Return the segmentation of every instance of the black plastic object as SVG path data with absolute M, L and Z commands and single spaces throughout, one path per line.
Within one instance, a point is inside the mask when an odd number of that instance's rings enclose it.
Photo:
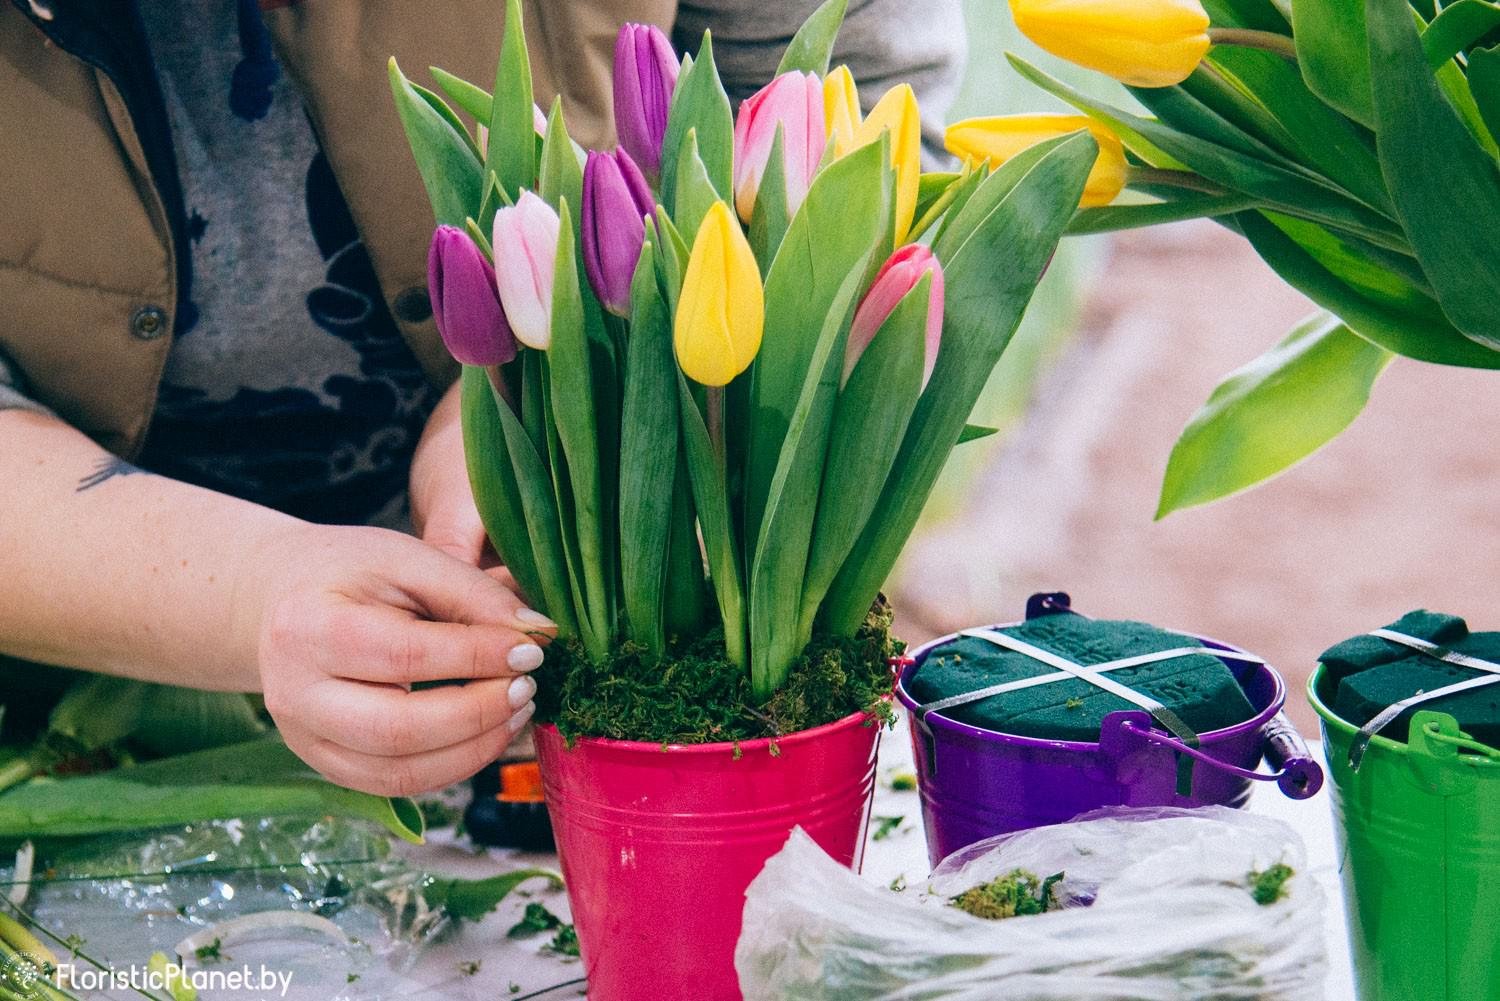
M 490 765 L 471 779 L 474 798 L 464 813 L 464 829 L 472 840 L 480 845 L 540 852 L 555 851 L 555 845 L 550 818 L 541 791 L 539 772 L 535 761 Z

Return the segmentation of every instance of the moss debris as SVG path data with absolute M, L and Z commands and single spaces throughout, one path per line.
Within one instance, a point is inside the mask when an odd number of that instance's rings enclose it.
M 973 916 L 987 920 L 1042 914 L 1059 908 L 1053 894 L 1053 887 L 1065 877 L 1062 872 L 1042 879 L 1025 870 L 1017 869 L 1008 874 L 970 889 L 950 900 L 951 905 Z
M 1294 874 L 1294 870 L 1289 866 L 1279 863 L 1263 871 L 1251 871 L 1248 875 L 1248 882 L 1252 896 L 1256 903 L 1262 906 L 1268 906 L 1277 902 L 1285 896 L 1287 883 Z

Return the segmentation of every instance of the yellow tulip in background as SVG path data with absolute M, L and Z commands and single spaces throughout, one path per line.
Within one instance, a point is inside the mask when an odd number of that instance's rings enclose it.
M 723 387 L 750 366 L 760 348 L 764 324 L 764 293 L 759 268 L 745 234 L 726 203 L 714 202 L 696 233 L 683 283 L 675 321 L 674 344 L 679 364 L 686 376 L 706 386 Z
M 945 145 L 948 151 L 960 159 L 974 164 L 985 163 L 995 168 L 1025 149 L 1044 141 L 1087 128 L 1098 143 L 1099 152 L 1088 178 L 1080 204 L 1084 207 L 1107 205 L 1120 194 L 1127 181 L 1127 165 L 1122 143 L 1116 135 L 1087 116 L 1055 113 L 1039 113 L 976 118 L 961 121 L 948 127 L 945 134 Z
M 896 219 L 895 246 L 905 243 L 915 216 L 921 172 L 921 121 L 917 99 L 910 85 L 902 84 L 894 87 L 885 94 L 855 131 L 854 147 L 858 148 L 878 140 L 883 132 L 890 132 L 891 162 L 896 174 Z
M 1165 87 L 1179 84 L 1192 73 L 1210 48 L 1209 18 L 1199 0 L 1009 0 L 1012 13 L 1018 29 L 1042 49 L 1078 65 L 1101 72 L 1132 86 Z
M 824 101 L 826 132 L 833 141 L 833 153 L 835 158 L 841 157 L 855 148 L 855 134 L 862 118 L 856 83 L 847 65 L 840 65 L 832 70 L 824 81 Z

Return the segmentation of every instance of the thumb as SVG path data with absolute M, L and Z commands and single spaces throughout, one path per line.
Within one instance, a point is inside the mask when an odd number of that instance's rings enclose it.
M 429 513 L 422 528 L 421 538 L 423 542 L 471 566 L 479 567 L 487 538 L 480 516 L 469 492 L 466 488 L 459 497 L 453 490 Z

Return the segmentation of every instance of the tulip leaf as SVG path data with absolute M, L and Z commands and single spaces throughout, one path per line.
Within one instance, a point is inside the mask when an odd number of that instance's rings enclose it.
M 494 219 L 500 208 L 513 204 L 500 185 L 497 177 L 493 171 L 487 171 L 483 184 L 483 193 L 478 217 L 474 217 L 481 234 L 489 234 L 493 232 Z M 493 264 L 492 247 L 490 257 Z M 488 236 L 486 236 L 486 246 L 488 246 Z
M 690 248 L 680 231 L 666 214 L 662 206 L 657 206 L 657 213 L 650 221 L 658 237 L 655 241 L 658 278 L 668 305 L 669 312 L 675 315 L 687 262 L 690 257 Z
M 807 636 L 788 626 L 799 621 L 800 605 L 841 372 L 848 329 L 868 269 L 885 248 L 883 243 L 867 248 L 865 259 L 846 273 L 821 321 L 769 487 L 762 524 L 752 559 L 750 581 L 750 670 L 752 691 L 757 702 L 767 701 L 784 683 L 793 661 L 805 649 L 811 633 L 811 614 Z
M 1374 124 L 1371 90 L 1371 65 L 1366 37 L 1364 0 L 1292 0 L 1292 23 L 1300 71 L 1311 91 L 1341 113 L 1366 127 Z
M 1469 58 L 1469 70 L 1467 80 L 1477 106 L 1491 132 L 1500 136 L 1500 46 L 1473 51 Z
M 671 318 L 656 280 L 653 244 L 646 242 L 643 247 L 632 282 L 630 329 L 626 359 L 620 454 L 620 549 L 623 603 L 631 638 L 659 657 L 666 651 L 663 602 L 674 496 L 665 486 L 678 474 L 678 424 Z
M 720 198 L 732 205 L 734 201 L 732 170 L 734 124 L 729 100 L 719 76 L 714 58 L 711 33 L 706 31 L 697 57 L 690 63 L 684 62 L 673 97 L 663 142 L 661 191 L 668 210 L 676 217 L 675 195 L 677 190 L 676 173 L 688 132 L 694 129 L 699 152 L 708 176 Z
M 664 602 L 664 622 L 668 641 L 695 635 L 702 624 L 706 609 L 704 586 L 704 558 L 699 539 L 692 484 L 685 454 L 681 448 L 677 449 L 678 464 L 674 479 Z
M 1300 324 L 1275 348 L 1227 376 L 1189 423 L 1173 449 L 1164 480 L 1157 518 L 1181 509 L 1218 500 L 1262 482 L 1305 459 L 1341 433 L 1366 406 L 1373 384 L 1395 355 L 1357 335 L 1331 314 L 1319 313 Z
M 1214 26 L 1247 28 L 1283 34 L 1291 34 L 1289 0 L 1204 0 L 1203 6 Z
M 546 457 L 546 472 L 550 474 L 556 508 L 563 559 L 561 566 L 566 568 L 565 583 L 577 619 L 580 640 L 586 651 L 608 649 L 609 637 L 602 637 L 589 615 L 589 606 L 584 583 L 584 570 L 578 535 L 577 509 L 568 469 L 568 462 L 555 419 L 548 419 L 553 412 L 550 364 L 545 353 L 535 352 L 540 358 L 540 393 L 543 415 L 542 428 L 546 449 L 538 447 L 538 458 L 544 450 Z
M 506 0 L 503 37 L 493 93 L 491 113 L 487 122 L 489 132 L 486 159 L 487 166 L 495 171 L 505 191 L 513 199 L 519 198 L 521 191 L 536 187 L 537 169 L 533 83 L 524 29 L 521 0 Z
M 565 196 L 558 207 L 561 220 L 555 269 L 548 366 L 551 424 L 555 426 L 564 456 L 571 488 L 585 607 L 579 612 L 590 624 L 594 646 L 587 652 L 597 663 L 606 655 L 613 631 L 608 580 L 612 563 L 606 550 L 605 511 L 593 372 L 570 205 Z
M 966 234 L 945 233 L 945 249 L 936 251 L 944 265 L 946 300 L 942 345 L 932 377 L 917 406 L 880 501 L 825 599 L 821 622 L 835 635 L 852 635 L 863 622 L 918 519 L 967 420 L 1017 326 L 1079 200 L 1099 147 L 1091 136 L 1081 132 L 1044 143 L 1008 161 L 984 181 L 964 208 L 989 202 L 994 206 Z M 989 190 L 1004 191 L 1004 197 L 992 201 Z
M 410 83 L 413 92 L 429 105 L 466 143 L 477 158 L 482 158 L 482 154 L 466 126 L 448 104 L 436 93 L 415 83 Z
M 1298 168 L 1285 151 L 1291 147 L 1291 136 L 1258 99 L 1236 90 L 1216 66 L 1202 64 L 1183 85 L 1160 88 L 1130 88 L 1130 93 L 1161 121 L 1177 129 L 1268 163 L 1294 170 Z
M 776 75 L 798 71 L 824 76 L 828 72 L 836 39 L 845 17 L 849 0 L 826 0 L 807 19 L 791 40 L 776 70 Z
M 786 182 L 784 152 L 785 134 L 783 126 L 778 123 L 767 163 L 757 194 L 749 230 L 749 241 L 760 268 L 762 279 L 766 277 L 790 222 Z
M 854 268 L 863 266 L 872 247 L 887 247 L 891 190 L 880 182 L 885 169 L 881 145 L 872 143 L 833 163 L 818 174 L 786 234 L 765 281 L 766 336 L 753 366 L 749 408 L 751 429 L 745 469 L 744 508 L 747 553 L 753 553 L 788 428 L 810 368 L 818 337 L 843 283 Z
M 1267 163 L 1194 135 L 1183 133 L 1168 125 L 1114 109 L 1050 77 L 1012 55 L 1011 62 L 1023 76 L 1100 121 L 1124 123 L 1130 135 L 1142 136 L 1155 148 L 1204 177 L 1234 191 L 1254 196 L 1269 206 L 1285 213 L 1346 230 L 1390 249 L 1405 249 L 1404 237 L 1387 219 L 1313 176 Z M 1140 155 L 1127 135 L 1121 135 L 1122 141 Z
M 1468 339 L 1452 326 L 1434 301 L 1428 300 L 1426 309 L 1376 297 L 1370 288 L 1356 289 L 1319 261 L 1306 249 L 1259 213 L 1244 213 L 1234 217 L 1234 225 L 1246 237 L 1263 260 L 1287 282 L 1318 305 L 1340 317 L 1355 332 L 1387 350 L 1422 361 L 1464 367 L 1500 369 L 1500 354 Z
M 940 260 L 952 260 L 980 227 L 993 217 L 1000 205 L 1010 198 L 1016 185 L 1029 174 L 1030 170 L 1051 155 L 1057 140 L 1050 140 L 1024 149 L 1004 164 L 1011 169 L 1005 171 L 998 181 L 995 173 L 983 178 L 973 193 L 950 213 L 950 217 L 932 245 L 934 252 Z M 1093 144 L 1097 154 L 1097 143 L 1089 133 L 1081 129 L 1071 135 L 1088 136 L 1088 142 Z
M 554 101 L 548 117 L 546 133 L 543 140 L 542 155 L 538 181 L 538 195 L 556 210 L 565 199 L 571 205 L 582 205 L 583 171 L 573 150 L 564 119 L 561 98 Z M 581 220 L 575 220 L 574 237 L 578 237 Z
M 397 110 L 434 212 L 436 223 L 461 227 L 465 218 L 476 214 L 482 194 L 482 167 L 470 144 L 450 122 L 424 98 L 401 72 L 394 58 L 388 62 L 389 77 Z
M 439 67 L 431 66 L 429 71 L 440 89 L 460 108 L 488 129 L 492 113 L 492 98 L 491 94 L 474 84 Z
M 920 175 L 918 189 L 918 195 L 914 218 L 919 219 L 928 214 L 929 210 L 943 197 L 948 194 L 965 175 L 954 172 L 928 172 Z
M 1436 70 L 1459 53 L 1477 43 L 1500 25 L 1500 5 L 1486 0 L 1458 0 L 1442 9 L 1422 34 L 1423 51 L 1429 66 Z
M 680 370 L 677 374 L 679 405 L 682 421 L 684 451 L 712 583 L 724 630 L 729 662 L 743 668 L 749 667 L 745 614 L 743 569 L 728 497 L 727 472 L 723 454 L 714 446 L 692 388 Z
M 931 274 L 926 274 L 895 306 L 857 361 L 836 402 L 802 596 L 797 640 L 805 644 L 812 636 L 816 614 L 834 578 L 848 556 L 878 502 L 921 392 L 926 349 L 926 331 L 932 287 Z
M 710 208 L 720 199 L 699 153 L 695 129 L 689 129 L 682 145 L 677 169 L 674 173 L 675 189 L 673 220 L 682 232 L 696 234 Z
M 53 837 L 89 836 L 239 817 L 336 816 L 375 821 L 407 842 L 421 843 L 424 828 L 421 811 L 411 799 L 378 797 L 337 787 L 320 778 L 276 737 L 269 737 L 92 775 L 19 785 L 0 795 L 0 840 L 19 840 L 44 832 Z
M 1068 226 L 1067 232 L 1070 236 L 1108 232 L 1152 226 L 1194 218 L 1209 218 L 1236 213 L 1254 207 L 1256 200 L 1242 194 L 1214 195 L 1193 192 L 1171 200 L 1132 204 L 1118 204 L 1080 209 Z
M 999 428 L 970 424 L 966 424 L 959 437 L 957 444 L 961 445 L 991 437 L 999 433 Z
M 1495 290 L 1500 288 L 1500 230 L 1475 221 L 1500 219 L 1500 169 L 1475 139 L 1444 96 L 1426 61 L 1409 6 L 1399 0 L 1366 0 L 1371 60 L 1382 68 L 1371 80 L 1380 162 L 1410 240 L 1445 312 L 1459 330 L 1483 345 L 1500 348 L 1500 316 L 1495 309 Z

